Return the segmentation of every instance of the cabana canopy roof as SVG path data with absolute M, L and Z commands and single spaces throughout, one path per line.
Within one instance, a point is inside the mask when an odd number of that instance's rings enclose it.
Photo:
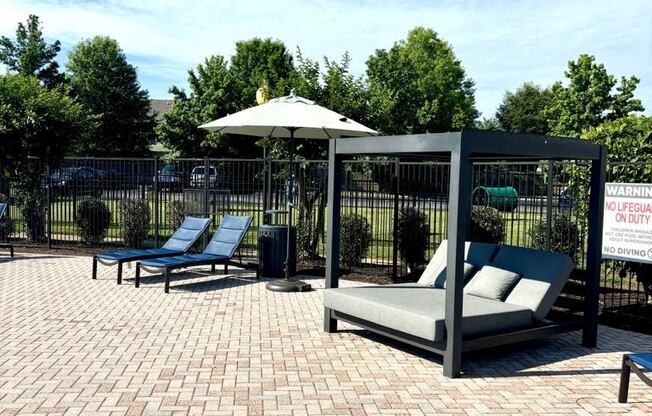
M 452 152 L 464 152 L 469 158 L 479 160 L 483 159 L 558 160 L 599 160 L 602 146 L 585 140 L 538 135 L 520 134 L 506 132 L 465 129 L 455 132 L 364 138 L 347 138 L 337 139 L 336 147 L 338 155 L 390 155 L 431 159 L 450 160 Z

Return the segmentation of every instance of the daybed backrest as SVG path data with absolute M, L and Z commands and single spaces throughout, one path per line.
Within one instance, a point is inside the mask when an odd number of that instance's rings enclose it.
M 479 269 L 483 266 L 489 264 L 498 250 L 498 246 L 494 244 L 473 242 L 466 241 L 465 244 L 465 261 Z M 419 284 L 432 285 L 440 274 L 446 268 L 447 258 L 447 240 L 443 240 L 436 251 L 423 273 L 418 282 Z
M 234 254 L 239 245 L 246 233 L 252 221 L 253 216 L 239 216 L 225 215 L 222 220 L 218 229 L 204 251 L 204 253 L 231 258 Z
M 164 249 L 183 251 L 183 252 L 188 251 L 204 232 L 208 227 L 212 220 L 211 218 L 204 218 L 188 216 L 170 238 L 163 246 Z
M 533 317 L 539 321 L 543 320 L 550 310 L 575 266 L 569 256 L 560 253 L 509 246 L 501 246 L 492 262 L 493 266 L 520 274 L 521 278 L 504 301 L 507 303 L 529 307 L 533 312 Z

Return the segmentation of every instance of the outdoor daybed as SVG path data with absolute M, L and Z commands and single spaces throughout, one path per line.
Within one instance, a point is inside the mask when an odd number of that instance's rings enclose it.
M 324 307 L 324 331 L 331 333 L 336 332 L 339 319 L 428 350 L 443 356 L 443 374 L 447 377 L 459 377 L 462 369 L 462 352 L 510 344 L 582 329 L 582 345 L 595 348 L 597 340 L 606 153 L 606 147 L 586 140 L 469 129 L 454 132 L 368 138 L 342 138 L 330 140 L 329 157 L 326 263 Z M 447 246 L 438 257 L 445 257 L 446 275 L 446 288 L 412 286 L 376 288 L 338 289 L 339 283 L 340 222 L 345 159 L 378 156 L 443 162 L 448 164 L 447 215 Z M 582 274 L 584 286 L 582 314 L 546 321 L 545 317 L 573 267 L 569 259 L 563 256 L 506 246 L 499 248 L 485 269 L 481 267 L 466 285 L 466 280 L 474 269 L 464 264 L 475 259 L 465 249 L 465 238 L 468 234 L 474 179 L 474 163 L 506 160 L 537 161 L 568 160 L 587 170 L 589 181 L 586 256 L 582 262 L 586 269 Z M 552 192 L 548 192 L 547 206 L 552 207 Z M 550 208 L 547 218 L 553 218 Z
M 543 322 L 574 267 L 573 263 L 567 255 L 508 246 L 466 242 L 465 247 L 465 281 L 462 328 L 464 337 L 468 339 L 480 335 L 484 336 L 529 327 Z M 346 321 L 361 322 L 399 332 L 421 340 L 422 344 L 442 347 L 446 337 L 445 314 L 445 291 L 447 242 L 443 241 L 417 284 L 403 284 L 329 289 L 324 292 L 324 305 L 338 318 Z M 500 275 L 502 270 L 513 272 Z

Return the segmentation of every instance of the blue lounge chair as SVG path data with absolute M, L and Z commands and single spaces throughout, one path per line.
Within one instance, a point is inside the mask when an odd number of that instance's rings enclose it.
M 130 262 L 152 258 L 183 255 L 191 248 L 206 230 L 212 221 L 212 218 L 203 218 L 188 216 L 165 244 L 162 248 L 148 249 L 139 249 L 105 252 L 97 253 L 93 258 L 92 278 L 96 280 L 97 274 L 97 262 L 109 266 L 117 264 L 118 268 L 117 283 L 121 285 L 122 279 L 122 267 L 123 263 Z
M 0 203 L 0 219 L 5 215 L 8 210 L 8 204 L 6 203 Z M 5 248 L 9 249 L 10 253 L 10 257 L 14 257 L 14 250 L 13 245 L 7 243 L 5 244 L 0 244 L 0 248 Z
M 211 265 L 211 271 L 214 272 L 216 264 L 224 264 L 226 274 L 228 271 L 228 262 L 234 255 L 252 222 L 252 216 L 237 216 L 225 215 L 220 225 L 204 251 L 200 254 L 189 254 L 177 256 L 160 258 L 154 258 L 137 262 L 136 270 L 136 279 L 135 284 L 138 288 L 140 284 L 140 269 L 157 272 L 163 271 L 165 279 L 165 293 L 169 293 L 170 281 L 169 275 L 171 270 L 203 265 Z
M 652 371 L 652 353 L 642 353 L 640 354 L 626 354 L 623 356 L 623 360 L 620 385 L 618 402 L 622 403 L 626 403 L 628 399 L 630 372 L 633 371 L 647 386 L 652 387 L 652 380 L 643 371 Z

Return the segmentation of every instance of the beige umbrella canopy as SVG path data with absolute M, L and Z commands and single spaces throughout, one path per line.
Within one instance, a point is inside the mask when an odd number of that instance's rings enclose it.
M 326 139 L 344 137 L 375 136 L 377 132 L 340 114 L 318 105 L 312 101 L 295 95 L 293 90 L 290 95 L 273 99 L 263 104 L 246 109 L 199 126 L 201 128 L 211 131 L 218 131 L 223 133 L 264 137 L 316 139 Z
M 335 112 L 318 105 L 312 101 L 295 95 L 293 89 L 290 95 L 276 98 L 257 106 L 246 109 L 199 126 L 203 129 L 230 134 L 264 137 L 285 138 L 289 139 L 288 145 L 289 155 L 289 171 L 293 173 L 294 147 L 294 139 L 326 139 L 344 137 L 357 137 L 378 135 L 376 131 Z M 301 281 L 290 279 L 290 259 L 292 219 L 292 205 L 293 175 L 290 173 L 287 195 L 287 238 L 285 272 L 286 278 L 268 283 L 267 288 L 274 291 L 302 291 L 310 289 L 310 285 Z

